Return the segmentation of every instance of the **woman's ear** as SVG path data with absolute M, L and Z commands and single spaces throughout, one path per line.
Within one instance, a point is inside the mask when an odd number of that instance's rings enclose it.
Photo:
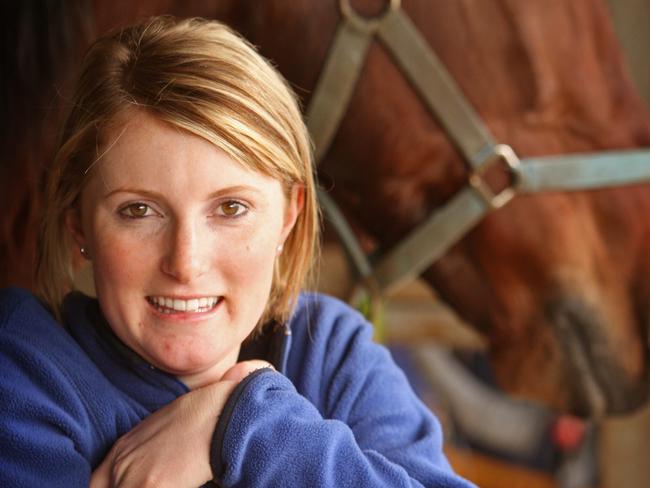
M 83 230 L 81 219 L 80 211 L 76 208 L 71 208 L 66 211 L 65 216 L 65 221 L 66 227 L 72 236 L 75 242 L 79 248 L 83 248 L 87 247 L 86 239 Z
M 292 186 L 290 195 L 285 209 L 284 222 L 281 237 L 281 241 L 279 244 L 281 247 L 293 228 L 299 215 L 303 209 L 304 205 L 304 186 L 296 184 Z

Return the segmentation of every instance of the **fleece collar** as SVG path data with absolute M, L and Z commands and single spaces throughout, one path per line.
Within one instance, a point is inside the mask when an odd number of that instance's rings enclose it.
M 73 292 L 66 296 L 63 305 L 64 322 L 70 333 L 107 378 L 132 398 L 153 410 L 189 391 L 188 387 L 175 376 L 160 370 L 146 362 L 115 335 L 101 312 L 98 301 L 79 292 Z M 290 345 L 291 333 L 290 326 L 287 324 L 283 326 L 267 327 L 252 340 L 246 341 L 242 346 L 238 360 L 262 359 L 270 362 L 279 372 L 284 372 Z

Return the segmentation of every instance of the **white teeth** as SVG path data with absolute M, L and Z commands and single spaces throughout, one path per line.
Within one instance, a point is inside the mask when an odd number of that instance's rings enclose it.
M 197 299 L 191 299 L 186 302 L 186 311 L 190 312 L 194 312 L 198 310 L 199 306 L 199 300 Z
M 191 313 L 208 311 L 216 305 L 219 301 L 219 297 L 205 297 L 186 300 L 160 296 L 152 296 L 148 298 L 152 304 L 154 304 L 159 312 L 169 314 L 176 311 L 181 312 L 189 312 Z

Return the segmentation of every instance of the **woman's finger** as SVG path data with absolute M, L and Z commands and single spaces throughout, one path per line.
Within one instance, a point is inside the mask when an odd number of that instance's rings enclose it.
M 110 460 L 112 455 L 112 451 L 106 457 L 100 465 L 93 471 L 89 485 L 89 488 L 110 488 L 111 485 L 110 480 Z

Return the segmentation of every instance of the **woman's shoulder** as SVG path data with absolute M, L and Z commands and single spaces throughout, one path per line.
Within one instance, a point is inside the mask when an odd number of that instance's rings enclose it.
M 62 328 L 45 306 L 34 294 L 27 290 L 13 287 L 11 288 L 0 289 L 0 331 L 12 331 L 29 332 L 30 329 L 54 328 L 64 332 Z M 6 333 L 1 335 L 6 337 Z
M 14 365 L 11 369 L 17 375 L 22 376 L 26 375 L 31 377 L 48 375 L 53 376 L 53 371 L 61 370 L 63 377 L 65 369 L 72 372 L 79 370 L 81 365 L 88 360 L 65 328 L 55 318 L 44 304 L 33 294 L 27 290 L 16 288 L 0 289 L 0 359 Z M 9 372 L 5 371 L 5 379 L 9 377 Z
M 292 337 L 292 349 L 294 353 L 301 349 L 307 354 L 328 356 L 333 353 L 344 353 L 354 344 L 364 344 L 373 342 L 373 328 L 363 315 L 346 303 L 337 298 L 320 293 L 310 292 L 303 292 L 300 296 L 295 310 L 289 323 Z
M 311 401 L 324 415 L 330 416 L 337 407 L 349 408 L 358 398 L 365 397 L 364 386 L 395 377 L 395 383 L 401 390 L 408 390 L 401 371 L 396 367 L 387 349 L 374 340 L 374 329 L 361 313 L 338 299 L 319 294 L 302 294 L 291 322 L 291 344 L 287 362 L 287 375 L 300 393 Z
M 54 391 L 58 388 L 69 388 L 74 390 L 96 376 L 96 369 L 90 360 L 67 330 L 60 324 L 41 301 L 29 291 L 16 288 L 0 290 L 0 362 L 3 366 L 3 374 L 0 380 L 0 387 L 15 387 L 29 384 L 42 389 Z
M 300 295 L 290 322 L 292 334 L 303 332 L 326 334 L 337 333 L 351 333 L 355 330 L 370 328 L 370 325 L 363 315 L 346 303 L 336 297 L 316 292 L 304 292 Z

